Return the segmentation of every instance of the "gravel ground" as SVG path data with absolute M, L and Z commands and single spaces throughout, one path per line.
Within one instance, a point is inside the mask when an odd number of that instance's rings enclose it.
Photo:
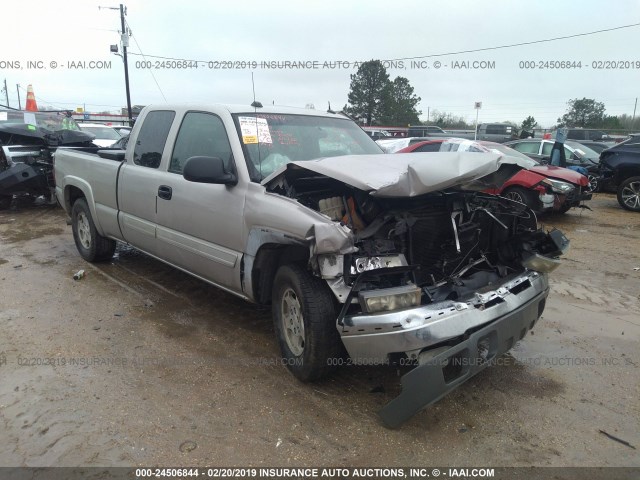
M 78 256 L 64 212 L 59 208 L 37 207 L 0 212 L 0 426 L 0 466 L 222 466 L 415 466 L 419 465 L 564 466 L 640 466 L 640 348 L 640 265 L 640 215 L 621 210 L 613 195 L 599 194 L 590 203 L 594 211 L 578 210 L 540 220 L 547 228 L 558 227 L 573 241 L 562 266 L 552 276 L 552 290 L 542 321 L 500 364 L 487 369 L 397 430 L 384 429 L 375 413 L 400 391 L 398 372 L 391 367 L 346 367 L 324 382 L 308 385 L 297 382 L 277 361 L 278 353 L 269 312 L 246 303 L 129 248 L 120 247 L 112 263 L 90 266 Z M 600 430 L 632 444 L 637 450 L 608 438 Z M 74 282 L 72 274 L 84 268 L 86 276 Z

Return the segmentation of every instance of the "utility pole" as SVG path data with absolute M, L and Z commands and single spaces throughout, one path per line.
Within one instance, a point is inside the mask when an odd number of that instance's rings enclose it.
M 428 105 L 428 110 L 427 114 L 428 112 L 427 118 L 427 122 L 429 122 L 430 116 L 430 108 Z
M 113 7 L 98 7 L 99 9 L 104 8 L 114 10 L 119 10 L 121 22 L 121 41 L 123 49 L 123 58 L 125 78 L 125 83 L 127 104 L 128 118 L 129 126 L 133 126 L 131 103 L 130 94 L 127 51 L 129 42 L 128 35 L 128 31 L 125 24 L 126 7 L 120 3 L 119 8 Z M 112 45 L 112 52 L 117 54 L 117 45 Z
M 131 105 L 130 94 L 127 51 L 128 45 L 128 38 L 127 31 L 125 27 L 125 18 L 124 20 L 125 10 L 123 4 L 120 4 L 119 8 L 120 10 L 122 33 L 123 58 L 124 60 L 125 82 L 126 90 L 127 103 L 129 126 L 133 126 Z
M 637 105 L 638 99 L 636 96 L 635 102 L 633 115 L 632 122 L 635 120 Z
M 22 108 L 21 106 L 20 91 L 19 92 L 20 85 L 18 84 L 16 84 L 17 94 L 18 98 L 18 102 L 19 110 L 23 109 Z
M 7 83 L 5 78 L 4 81 L 4 89 L 6 100 L 6 106 L 9 107 L 10 107 L 9 102 L 8 92 L 7 87 Z

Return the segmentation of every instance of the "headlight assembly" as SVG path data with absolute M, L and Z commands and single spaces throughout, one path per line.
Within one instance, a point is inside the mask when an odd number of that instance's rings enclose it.
M 572 184 L 565 182 L 548 178 L 540 182 L 550 187 L 553 192 L 561 194 L 567 194 L 574 190 L 574 186 Z

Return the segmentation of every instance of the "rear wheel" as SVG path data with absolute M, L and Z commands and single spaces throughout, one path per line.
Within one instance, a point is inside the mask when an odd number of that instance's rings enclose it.
M 536 211 L 540 210 L 540 201 L 536 197 L 534 193 L 521 187 L 511 187 L 501 194 L 502 196 L 509 199 L 522 203 L 526 205 L 533 210 Z
M 284 362 L 293 375 L 300 380 L 305 382 L 317 380 L 325 376 L 332 370 L 341 354 L 341 341 L 336 328 L 336 314 L 333 295 L 324 281 L 313 276 L 299 265 L 285 265 L 280 267 L 275 277 L 272 298 L 272 308 L 275 329 Z
M 617 198 L 620 205 L 624 208 L 631 211 L 640 212 L 640 175 L 635 177 L 631 177 L 627 179 L 618 187 Z
M 90 210 L 84 198 L 80 198 L 73 203 L 72 212 L 72 228 L 75 244 L 81 256 L 86 260 L 90 262 L 96 262 L 108 260 L 113 256 L 116 246 L 116 242 L 99 234 L 96 229 L 91 214 Z

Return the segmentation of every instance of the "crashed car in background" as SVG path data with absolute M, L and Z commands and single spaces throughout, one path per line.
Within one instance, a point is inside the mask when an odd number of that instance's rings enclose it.
M 92 135 L 80 131 L 74 121 L 64 112 L 25 112 L 16 110 L 0 111 L 0 209 L 9 208 L 14 196 L 27 197 L 34 199 L 44 196 L 46 201 L 55 202 L 54 192 L 53 155 L 57 147 L 96 147 L 92 142 Z
M 598 191 L 600 186 L 599 158 L 599 154 L 587 146 L 572 140 L 568 140 L 564 142 L 564 148 L 567 168 L 578 167 L 586 169 L 589 182 L 589 191 L 594 192 Z M 550 162 L 554 141 L 545 139 L 529 138 L 504 144 L 543 164 Z
M 523 169 L 516 172 L 502 184 L 497 184 L 487 189 L 486 192 L 503 196 L 525 204 L 538 213 L 554 212 L 565 213 L 571 208 L 583 206 L 583 202 L 591 199 L 592 194 L 586 191 L 589 184 L 588 178 L 575 171 L 555 166 L 543 165 L 521 153 L 503 144 L 486 141 L 475 141 L 463 139 L 454 138 L 445 140 L 432 140 L 415 143 L 398 151 L 397 153 L 439 152 L 449 152 L 456 151 L 460 152 L 495 153 L 514 158 Z

